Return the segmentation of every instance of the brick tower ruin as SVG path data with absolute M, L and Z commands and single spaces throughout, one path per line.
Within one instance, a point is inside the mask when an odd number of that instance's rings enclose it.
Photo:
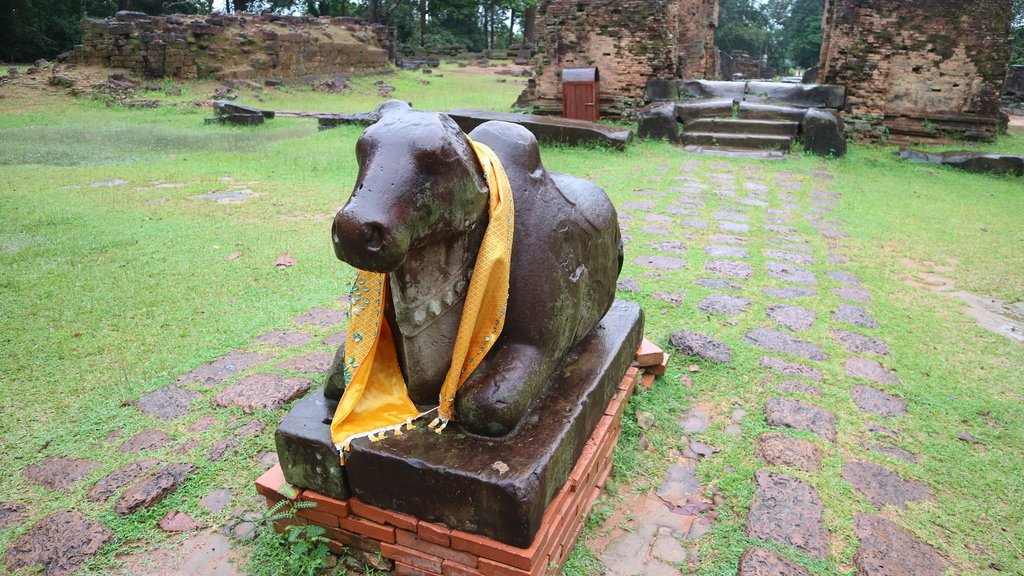
M 848 130 L 860 139 L 933 140 L 951 136 L 965 139 L 990 140 L 996 137 L 999 121 L 1000 96 L 1011 48 L 1009 33 L 1012 0 L 976 0 L 969 2 L 950 0 L 826 0 L 823 24 L 824 33 L 818 80 L 823 83 L 845 85 L 847 89 L 847 110 L 844 116 Z
M 717 65 L 714 36 L 718 15 L 718 0 L 594 0 L 586 2 L 575 0 L 542 0 L 538 8 L 538 26 L 537 39 L 541 52 L 532 103 L 536 112 L 542 114 L 561 114 L 561 72 L 563 68 L 596 66 L 600 70 L 601 94 L 601 117 L 631 117 L 644 103 L 644 93 L 647 80 L 653 78 L 715 78 Z

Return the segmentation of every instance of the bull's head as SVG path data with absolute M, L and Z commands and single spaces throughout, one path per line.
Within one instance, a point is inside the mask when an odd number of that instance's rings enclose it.
M 475 226 L 487 209 L 487 190 L 479 163 L 466 137 L 452 119 L 444 114 L 412 111 L 405 102 L 391 101 L 382 106 L 380 120 L 366 129 L 357 142 L 356 151 L 360 169 L 351 198 L 335 218 L 333 226 L 333 245 L 338 258 L 359 269 L 377 272 L 390 272 L 399 267 L 412 249 L 433 242 L 442 242 Z

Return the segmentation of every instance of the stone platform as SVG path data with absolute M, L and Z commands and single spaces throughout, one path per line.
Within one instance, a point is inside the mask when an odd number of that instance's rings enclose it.
M 613 450 L 621 431 L 620 419 L 630 396 L 640 379 L 639 367 L 630 367 L 616 387 L 614 395 L 603 412 L 594 431 L 587 440 L 567 479 L 544 510 L 536 536 L 524 547 L 511 546 L 493 539 L 424 520 L 411 515 L 369 504 L 358 498 L 334 499 L 312 490 L 293 487 L 287 483 L 280 465 L 273 467 L 256 481 L 256 488 L 271 507 L 283 500 L 313 502 L 317 507 L 298 509 L 296 517 L 278 522 L 279 530 L 290 524 L 312 524 L 324 527 L 331 551 L 340 554 L 347 548 L 381 556 L 394 562 L 394 573 L 399 574 L 437 576 L 467 575 L 504 576 L 559 574 L 611 470 Z M 466 495 L 465 507 L 470 505 L 470 497 Z
M 364 438 L 352 442 L 344 467 L 340 466 L 328 427 L 337 403 L 317 392 L 297 403 L 278 428 L 276 440 L 284 477 L 291 483 L 342 501 L 354 496 L 364 502 L 495 539 L 514 546 L 528 547 L 541 526 L 545 509 L 562 487 L 613 396 L 623 375 L 634 360 L 642 338 L 643 313 L 636 303 L 616 301 L 595 328 L 575 347 L 532 406 L 524 421 L 510 434 L 498 440 L 462 432 L 456 421 L 440 436 L 419 422 L 414 429 L 374 442 Z

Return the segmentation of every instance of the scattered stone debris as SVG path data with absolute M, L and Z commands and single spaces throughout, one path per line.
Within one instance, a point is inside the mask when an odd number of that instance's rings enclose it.
M 48 515 L 10 544 L 3 558 L 9 567 L 15 570 L 36 565 L 44 566 L 46 576 L 63 576 L 75 571 L 90 558 L 95 555 L 114 538 L 114 534 L 101 523 L 91 519 L 76 511 L 65 510 Z

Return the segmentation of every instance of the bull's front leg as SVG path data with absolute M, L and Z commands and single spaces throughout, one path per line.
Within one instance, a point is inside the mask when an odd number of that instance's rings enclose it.
M 345 346 L 343 343 L 336 353 L 331 366 L 327 373 L 324 392 L 324 396 L 329 399 L 336 400 L 340 400 L 344 392 L 346 386 L 344 374 L 345 364 Z
M 524 344 L 510 344 L 490 350 L 487 358 L 460 388 L 456 396 L 456 416 L 461 425 L 470 432 L 491 437 L 503 436 L 511 432 L 522 419 L 534 398 L 539 394 L 550 378 L 555 362 L 549 352 Z

